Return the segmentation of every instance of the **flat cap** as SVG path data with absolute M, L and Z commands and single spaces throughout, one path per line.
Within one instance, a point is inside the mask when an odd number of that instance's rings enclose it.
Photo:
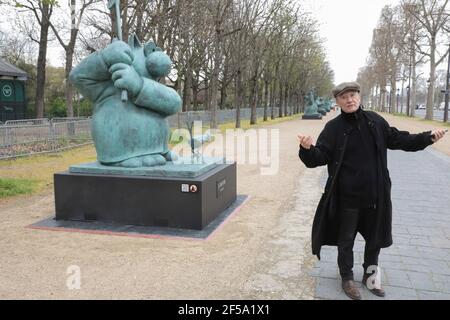
M 334 88 L 332 92 L 335 98 L 339 95 L 347 91 L 355 91 L 360 92 L 360 85 L 356 82 L 345 82 L 338 85 Z

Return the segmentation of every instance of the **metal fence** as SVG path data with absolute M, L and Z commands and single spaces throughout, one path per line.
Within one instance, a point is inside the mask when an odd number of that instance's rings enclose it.
M 51 119 L 51 122 L 55 123 L 64 122 L 68 122 L 79 121 L 84 120 L 91 119 L 91 117 L 85 118 L 87 117 L 56 117 Z
M 50 120 L 46 118 L 42 118 L 38 119 L 30 119 L 14 120 L 10 120 L 6 121 L 4 125 L 6 126 L 10 126 L 29 125 L 45 125 L 49 124 L 51 120 Z
M 91 118 L 58 118 L 48 119 L 37 119 L 11 120 L 0 124 L 0 159 L 5 159 L 18 157 L 28 155 L 60 151 L 67 149 L 92 143 L 91 132 Z M 170 128 L 186 128 L 188 121 L 188 117 L 192 121 L 202 121 L 204 126 L 210 125 L 211 115 L 210 111 L 196 111 L 198 112 L 179 113 L 168 118 Z M 220 124 L 234 121 L 236 116 L 236 110 L 217 110 L 217 123 Z M 251 109 L 241 109 L 240 114 L 242 120 L 250 119 Z M 264 113 L 264 108 L 257 108 L 257 117 L 262 117 Z M 274 113 L 275 117 L 278 117 L 278 108 L 275 108 Z M 268 108 L 268 116 L 270 117 L 272 109 Z
M 36 121 L 37 124 L 32 124 L 34 119 L 30 121 L 26 121 L 15 123 L 9 123 L 4 125 L 0 125 L 0 159 L 4 159 L 17 157 L 27 155 L 51 152 L 59 151 L 70 148 L 92 143 L 90 129 L 90 119 L 86 119 L 75 121 L 58 122 L 48 121 L 46 124 L 45 121 Z

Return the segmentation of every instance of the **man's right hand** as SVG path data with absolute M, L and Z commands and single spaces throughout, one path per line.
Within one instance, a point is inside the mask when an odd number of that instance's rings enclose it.
M 313 142 L 311 137 L 310 136 L 306 136 L 299 134 L 298 133 L 298 137 L 301 148 L 302 146 L 305 149 L 309 150 L 311 147 Z

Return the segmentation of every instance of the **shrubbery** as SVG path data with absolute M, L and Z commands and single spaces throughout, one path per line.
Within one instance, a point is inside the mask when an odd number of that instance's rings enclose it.
M 56 97 L 58 98 L 53 99 L 48 106 L 45 111 L 45 116 L 50 119 L 56 117 L 67 117 L 67 111 L 66 106 L 65 99 L 60 97 Z M 74 117 L 88 117 L 92 115 L 92 103 L 86 99 L 82 99 L 79 104 L 76 101 L 73 105 L 74 113 Z
M 45 113 L 46 117 L 52 119 L 50 118 L 59 117 L 66 117 L 67 113 L 65 101 L 63 98 L 58 97 L 51 101 L 50 105 L 46 108 Z

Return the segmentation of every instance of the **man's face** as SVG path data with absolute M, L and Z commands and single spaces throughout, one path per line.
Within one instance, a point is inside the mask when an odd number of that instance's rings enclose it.
M 342 110 L 343 112 L 348 113 L 352 113 L 358 110 L 361 101 L 360 96 L 360 94 L 356 91 L 347 91 L 337 96 L 336 101 L 336 102 Z

